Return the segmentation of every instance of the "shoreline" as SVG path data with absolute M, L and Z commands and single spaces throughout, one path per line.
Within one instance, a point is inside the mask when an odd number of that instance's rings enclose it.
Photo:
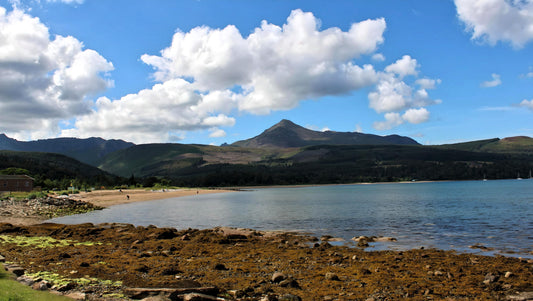
M 65 198 L 82 201 L 98 207 L 102 207 L 106 208 L 112 206 L 130 203 L 150 201 L 163 199 L 206 194 L 230 192 L 235 190 L 227 189 L 202 189 L 185 188 L 181 189 L 172 189 L 163 191 L 161 190 L 156 191 L 143 189 L 119 190 L 97 190 L 90 192 L 81 192 L 78 194 L 72 194 Z M 45 215 L 40 215 L 22 206 L 13 213 L 5 214 L 0 214 L 0 223 L 6 223 L 23 226 L 36 225 L 41 224 L 51 218 Z M 61 199 L 63 197 L 54 195 L 53 197 Z
M 149 201 L 181 197 L 187 196 L 208 194 L 229 192 L 233 190 L 224 188 L 220 189 L 206 189 L 184 188 L 182 189 L 166 189 L 154 191 L 154 190 L 137 189 L 117 190 L 96 190 L 92 192 L 81 192 L 77 194 L 70 195 L 71 198 L 79 199 L 79 200 L 91 203 L 96 206 L 107 207 L 129 203 Z

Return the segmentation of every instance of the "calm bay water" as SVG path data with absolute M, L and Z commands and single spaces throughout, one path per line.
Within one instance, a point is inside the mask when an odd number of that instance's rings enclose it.
M 532 258 L 533 244 L 533 180 L 476 181 L 421 183 L 403 183 L 282 188 L 269 188 L 238 192 L 203 195 L 113 206 L 103 210 L 79 215 L 57 218 L 49 221 L 60 223 L 95 223 L 114 222 L 173 227 L 180 229 L 189 228 L 205 229 L 219 226 L 242 227 L 260 230 L 291 230 L 304 232 L 318 236 L 326 234 L 343 238 L 348 242 L 352 237 L 362 235 L 391 236 L 397 238 L 397 242 L 376 244 L 369 250 L 386 249 L 410 249 L 424 246 L 468 252 L 481 252 L 467 247 L 476 244 L 496 249 L 494 252 L 482 252 L 490 255 L 495 253 Z

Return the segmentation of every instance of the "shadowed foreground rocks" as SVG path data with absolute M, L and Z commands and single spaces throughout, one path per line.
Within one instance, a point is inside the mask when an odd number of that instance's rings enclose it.
M 137 227 L 127 224 L 87 224 L 73 225 L 43 224 L 31 226 L 14 226 L 10 224 L 0 224 L 0 253 L 7 263 L 7 267 L 15 271 L 20 278 L 37 289 L 50 289 L 77 299 L 96 300 L 134 299 L 157 300 L 396 300 L 400 299 L 423 300 L 527 300 L 533 296 L 533 262 L 526 260 L 499 256 L 491 257 L 437 250 L 381 251 L 368 252 L 354 248 L 332 246 L 326 242 L 319 243 L 315 238 L 287 233 L 269 234 L 255 231 L 216 228 L 208 230 L 178 230 L 169 228 Z

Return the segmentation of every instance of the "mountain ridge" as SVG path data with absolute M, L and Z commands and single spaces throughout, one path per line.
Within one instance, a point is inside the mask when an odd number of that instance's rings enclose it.
M 136 145 L 133 143 L 115 139 L 107 140 L 98 137 L 94 137 L 82 139 L 78 138 L 58 138 L 44 139 L 32 141 L 21 141 L 11 138 L 4 134 L 0 134 L 0 150 L 13 151 L 36 152 L 41 152 L 62 154 L 75 159 L 81 162 L 95 166 L 97 166 L 101 159 L 113 152 Z
M 311 130 L 296 124 L 289 120 L 284 119 L 264 131 L 259 135 L 252 138 L 235 142 L 230 145 L 236 146 L 253 148 L 262 147 L 284 148 L 291 147 L 302 147 L 316 145 L 414 145 L 420 145 L 414 139 L 407 137 L 396 135 L 382 136 L 353 132 L 345 132 L 327 131 L 323 132 Z

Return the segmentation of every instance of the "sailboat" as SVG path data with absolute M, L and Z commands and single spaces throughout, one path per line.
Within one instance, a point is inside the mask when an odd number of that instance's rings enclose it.
M 520 174 L 518 171 L 517 180 L 522 180 L 521 176 L 520 178 Z
M 532 179 L 533 178 L 532 175 L 532 171 L 530 168 L 529 175 L 529 179 Z

